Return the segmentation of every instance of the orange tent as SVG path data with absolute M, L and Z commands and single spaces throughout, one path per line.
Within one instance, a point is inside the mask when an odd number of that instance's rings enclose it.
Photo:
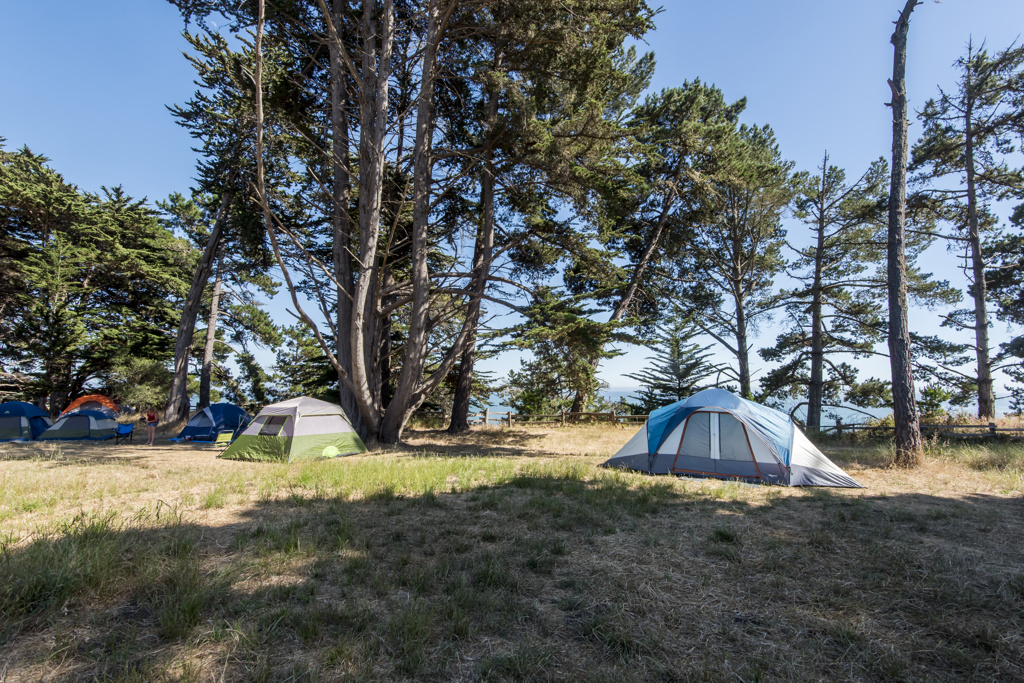
M 61 413 L 62 415 L 78 409 L 105 409 L 113 411 L 115 413 L 120 413 L 120 407 L 111 399 L 102 395 L 95 394 L 83 396 L 75 400 Z

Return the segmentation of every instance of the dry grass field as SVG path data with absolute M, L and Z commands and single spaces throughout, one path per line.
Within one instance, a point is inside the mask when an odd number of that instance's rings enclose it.
M 0 681 L 79 680 L 129 681 L 540 680 L 636 681 L 899 680 L 1024 680 L 1024 445 L 929 445 L 927 464 L 914 472 L 890 469 L 885 445 L 825 445 L 828 455 L 867 487 L 859 490 L 795 489 L 630 474 L 597 468 L 636 428 L 594 427 L 479 429 L 460 439 L 427 429 L 408 433 L 408 445 L 392 452 L 289 466 L 220 461 L 217 448 L 185 445 L 0 445 Z

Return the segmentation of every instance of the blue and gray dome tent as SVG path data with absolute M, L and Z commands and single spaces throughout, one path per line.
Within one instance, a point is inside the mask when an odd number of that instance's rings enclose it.
M 789 415 L 742 398 L 722 389 L 706 389 L 684 400 L 662 408 L 652 413 L 644 427 L 604 465 L 652 473 L 729 478 L 793 486 L 861 487 L 860 485 L 819 451 L 795 424 Z
M 78 410 L 60 416 L 55 424 L 40 435 L 39 440 L 106 440 L 114 437 L 118 427 L 117 421 L 107 413 L 95 410 Z
M 29 403 L 18 401 L 0 403 L 0 441 L 24 441 L 36 439 L 53 424 L 47 413 L 36 406 Z
M 249 423 L 250 418 L 246 411 L 240 407 L 229 403 L 214 403 L 200 410 L 193 415 L 178 435 L 176 440 L 205 441 L 215 441 L 220 432 L 234 432 Z

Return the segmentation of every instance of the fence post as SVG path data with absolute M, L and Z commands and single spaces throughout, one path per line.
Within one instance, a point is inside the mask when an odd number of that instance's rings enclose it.
M 509 410 L 508 415 L 508 426 L 510 429 L 513 425 L 513 412 Z
M 566 412 L 564 408 L 562 408 L 561 411 L 561 426 L 564 427 L 566 423 Z
M 992 436 L 996 436 L 996 423 L 992 422 L 989 422 L 988 425 L 989 431 Z
M 610 422 L 614 425 L 617 421 L 616 418 L 616 412 L 615 410 L 614 410 L 609 411 Z
M 836 429 L 837 437 L 841 439 L 842 438 L 843 426 L 842 419 L 837 417 L 836 422 Z
M 484 409 L 483 414 L 483 425 L 485 426 L 489 426 L 489 406 Z

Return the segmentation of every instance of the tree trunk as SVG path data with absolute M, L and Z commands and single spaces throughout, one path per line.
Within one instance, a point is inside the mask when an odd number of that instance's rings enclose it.
M 905 250 L 905 231 L 907 152 L 907 106 L 905 76 L 906 68 L 906 49 L 910 15 L 920 0 L 908 0 L 898 19 L 891 41 L 894 46 L 893 79 L 889 81 L 892 92 L 893 130 L 891 184 L 888 211 L 888 266 L 889 344 L 895 428 L 895 465 L 913 468 L 921 463 L 922 450 L 919 417 L 915 395 L 907 311 L 907 284 Z
M 748 324 L 745 307 L 746 291 L 744 287 L 745 259 L 740 216 L 734 199 L 730 214 L 731 254 L 731 280 L 736 319 L 736 353 L 740 395 L 748 400 L 752 398 L 750 369 L 749 364 Z
M 233 170 L 229 176 L 217 217 L 184 303 L 176 341 L 173 368 L 174 375 L 167 405 L 164 412 L 164 421 L 171 422 L 188 417 L 189 405 L 187 389 L 188 363 L 196 320 L 201 302 L 203 291 L 209 279 L 214 260 L 218 252 L 222 233 L 226 223 L 232 198 L 231 186 L 235 175 Z
M 752 398 L 750 369 L 749 364 L 749 349 L 747 324 L 744 298 L 737 294 L 735 298 L 736 306 L 736 339 L 737 345 L 736 349 L 740 390 L 741 396 L 748 399 Z
M 380 322 L 377 345 L 378 349 L 376 384 L 375 391 L 379 398 L 383 410 L 387 410 L 393 397 L 392 375 L 393 377 L 392 362 L 393 346 L 391 316 L 385 316 Z M 390 269 L 386 269 L 382 276 L 383 288 L 387 289 L 395 285 L 394 275 Z M 382 306 L 392 305 L 397 297 L 393 296 L 382 296 L 381 300 Z
M 210 396 L 212 380 L 212 370 L 214 350 L 216 339 L 216 331 L 219 314 L 219 304 L 223 273 L 223 256 L 221 256 L 218 263 L 212 294 L 200 380 L 199 401 L 197 408 L 201 409 L 210 405 Z
M 350 213 L 351 187 L 349 125 L 347 109 L 349 98 L 345 68 L 338 46 L 334 41 L 329 41 L 331 103 L 330 103 L 332 190 L 332 262 L 335 278 L 339 285 L 336 289 L 335 350 L 337 360 L 349 377 L 352 372 L 352 357 L 351 336 L 347 332 L 352 319 L 352 301 L 354 274 L 350 252 L 352 225 Z M 338 379 L 340 403 L 354 429 L 365 441 L 369 436 L 366 424 L 359 409 L 358 400 L 339 372 Z M 333 0 L 333 21 L 339 26 L 348 8 L 347 0 Z
M 53 384 L 53 389 L 48 396 L 48 412 L 52 420 L 56 420 L 59 415 L 71 402 L 71 392 L 69 388 L 71 383 L 71 370 L 70 366 L 65 364 L 56 371 L 51 370 L 49 374 L 50 379 Z
M 406 422 L 422 401 L 417 390 L 425 363 L 429 336 L 429 319 L 430 285 L 428 266 L 429 239 L 428 235 L 432 173 L 431 149 L 432 145 L 433 104 L 440 25 L 440 12 L 436 2 L 430 0 L 426 11 L 427 23 L 415 128 L 413 166 L 413 214 L 411 230 L 411 263 L 412 303 L 408 335 L 394 398 L 384 415 L 378 438 L 384 443 L 398 443 Z
M 978 418 L 992 420 L 995 416 L 995 401 L 991 371 L 989 332 L 989 321 L 987 313 L 987 287 L 977 210 L 977 199 L 976 174 L 974 163 L 973 100 L 970 66 L 968 62 L 967 87 L 968 99 L 965 117 L 965 153 L 968 199 L 968 221 L 973 283 L 971 289 L 971 294 L 974 300 L 975 316 L 974 324 L 976 341 Z
M 814 264 L 814 277 L 812 287 L 811 315 L 812 323 L 811 356 L 811 369 L 808 389 L 807 430 L 816 433 L 821 428 L 821 414 L 823 398 L 823 363 L 824 353 L 822 309 L 822 264 L 824 256 L 826 221 L 824 205 L 826 174 L 828 166 L 828 154 L 823 161 L 821 184 L 819 195 L 817 235 Z
M 379 47 L 378 40 L 377 3 L 373 0 L 363 2 L 362 38 L 363 42 L 361 75 L 362 83 L 358 96 L 360 113 L 358 218 L 359 222 L 358 269 L 353 287 L 352 317 L 347 331 L 350 337 L 353 391 L 369 435 L 379 437 L 382 410 L 373 388 L 377 383 L 372 375 L 376 367 L 365 351 L 373 348 L 371 341 L 377 330 L 377 301 L 375 295 L 379 270 L 378 247 L 379 241 L 383 183 L 387 152 L 385 142 L 388 124 L 389 96 L 389 81 L 391 73 L 391 57 L 394 40 L 394 8 L 391 0 L 385 0 L 381 15 Z M 339 334 L 345 333 L 345 328 L 339 328 Z
M 493 253 L 494 235 L 494 198 L 495 172 L 493 142 L 491 138 L 484 153 L 483 168 L 481 183 L 482 226 L 475 247 L 473 270 L 474 274 L 474 294 L 485 293 Z M 481 299 L 476 297 L 470 300 L 467 313 L 471 327 L 470 335 L 461 356 L 459 375 L 453 400 L 452 416 L 448 431 L 453 434 L 468 431 L 470 427 L 468 419 L 472 394 L 472 385 L 476 352 L 476 338 L 481 308 Z M 492 87 L 488 92 L 487 128 L 489 136 L 493 133 L 498 111 L 498 98 Z M 501 56 L 499 51 L 495 58 L 495 69 L 500 68 Z

